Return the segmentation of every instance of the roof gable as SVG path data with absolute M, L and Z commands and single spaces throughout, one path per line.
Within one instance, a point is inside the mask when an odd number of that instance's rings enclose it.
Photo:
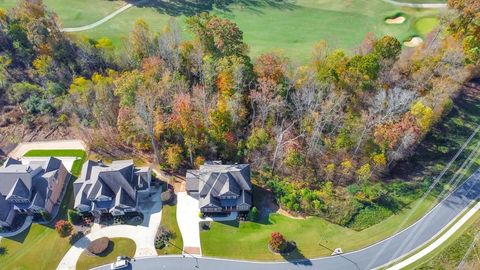
M 30 191 L 19 177 L 15 182 L 9 193 L 5 196 L 7 200 L 13 198 L 18 197 L 26 199 L 29 199 L 30 197 Z

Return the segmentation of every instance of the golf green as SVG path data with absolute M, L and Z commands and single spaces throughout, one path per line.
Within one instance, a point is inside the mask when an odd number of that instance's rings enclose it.
M 331 48 L 343 48 L 350 51 L 356 48 L 368 33 L 373 32 L 376 36 L 391 35 L 401 40 L 414 35 L 423 36 L 435 27 L 440 11 L 436 9 L 416 9 L 396 6 L 380 0 L 375 1 L 367 0 L 279 0 L 233 1 L 233 4 L 219 7 L 214 5 L 214 0 L 198 2 L 173 0 L 168 2 L 158 1 L 149 1 L 143 6 L 135 6 L 123 12 L 112 19 L 90 30 L 72 33 L 96 39 L 104 37 L 109 37 L 117 48 L 121 46 L 123 38 L 127 36 L 135 20 L 142 19 L 147 22 L 153 31 L 161 31 L 171 17 L 175 17 L 182 30 L 182 34 L 186 39 L 191 37 L 184 24 L 186 16 L 203 11 L 208 11 L 236 22 L 244 33 L 245 42 L 249 45 L 251 56 L 255 57 L 263 53 L 274 50 L 282 52 L 294 61 L 303 62 L 308 58 L 314 45 L 321 40 L 326 40 Z M 74 27 L 92 23 L 117 9 L 125 3 L 121 1 L 93 0 L 45 0 L 46 5 L 58 14 L 65 27 Z M 399 13 L 405 14 L 408 20 L 401 24 L 385 24 L 385 18 Z M 15 0 L 0 0 L 0 6 L 11 7 Z

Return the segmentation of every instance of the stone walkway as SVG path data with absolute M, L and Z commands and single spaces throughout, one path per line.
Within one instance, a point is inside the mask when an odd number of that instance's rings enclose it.
M 146 202 L 142 202 L 142 206 L 140 209 L 144 216 L 144 219 L 141 225 L 136 226 L 130 225 L 116 225 L 100 228 L 88 234 L 76 242 L 69 250 L 63 258 L 56 270 L 75 269 L 78 260 L 82 253 L 87 247 L 91 241 L 95 240 L 102 237 L 117 238 L 122 237 L 132 239 L 136 245 L 135 257 L 157 256 L 157 254 L 154 243 L 155 236 L 161 221 L 161 211 L 162 205 L 160 195 L 161 191 L 158 191 L 153 194 L 150 201 Z

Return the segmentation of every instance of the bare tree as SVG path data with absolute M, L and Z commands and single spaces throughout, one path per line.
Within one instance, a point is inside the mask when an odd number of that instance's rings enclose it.
M 155 160 L 158 165 L 160 161 L 160 156 L 155 139 L 155 135 L 156 113 L 161 114 L 165 111 L 159 106 L 162 104 L 170 104 L 170 99 L 171 99 L 169 91 L 170 85 L 169 79 L 170 75 L 167 72 L 162 74 L 160 79 L 150 77 L 144 78 L 143 82 L 139 87 L 136 94 L 136 102 L 135 107 L 138 114 L 145 126 L 146 132 L 150 138 L 152 147 L 154 151 Z M 166 119 L 169 117 L 162 117 L 162 119 Z
M 180 66 L 180 47 L 181 39 L 180 28 L 178 24 L 175 19 L 171 18 L 168 23 L 164 31 L 160 36 L 158 40 L 160 57 L 163 59 L 168 69 L 172 72 L 179 70 Z
M 250 96 L 253 115 L 252 116 L 252 122 L 254 125 L 258 121 L 261 128 L 264 128 L 264 125 L 270 113 L 283 106 L 284 102 L 281 97 L 276 95 L 277 89 L 278 86 L 272 82 L 268 80 L 263 80 L 259 82 L 258 89 L 251 91 Z

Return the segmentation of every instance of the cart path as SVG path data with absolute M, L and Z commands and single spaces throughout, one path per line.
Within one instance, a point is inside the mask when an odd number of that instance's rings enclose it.
M 141 0 L 139 1 L 135 1 L 137 2 L 127 4 L 116 10 L 105 17 L 91 24 L 83 26 L 78 27 L 62 28 L 61 31 L 64 32 L 78 32 L 87 30 L 92 29 L 110 20 L 123 12 L 136 5 L 141 4 L 149 0 Z
M 447 8 L 447 4 L 445 3 L 414 3 L 404 2 L 400 2 L 393 0 L 382 0 L 385 2 L 393 5 L 400 6 L 415 8 L 430 9 L 442 9 Z

